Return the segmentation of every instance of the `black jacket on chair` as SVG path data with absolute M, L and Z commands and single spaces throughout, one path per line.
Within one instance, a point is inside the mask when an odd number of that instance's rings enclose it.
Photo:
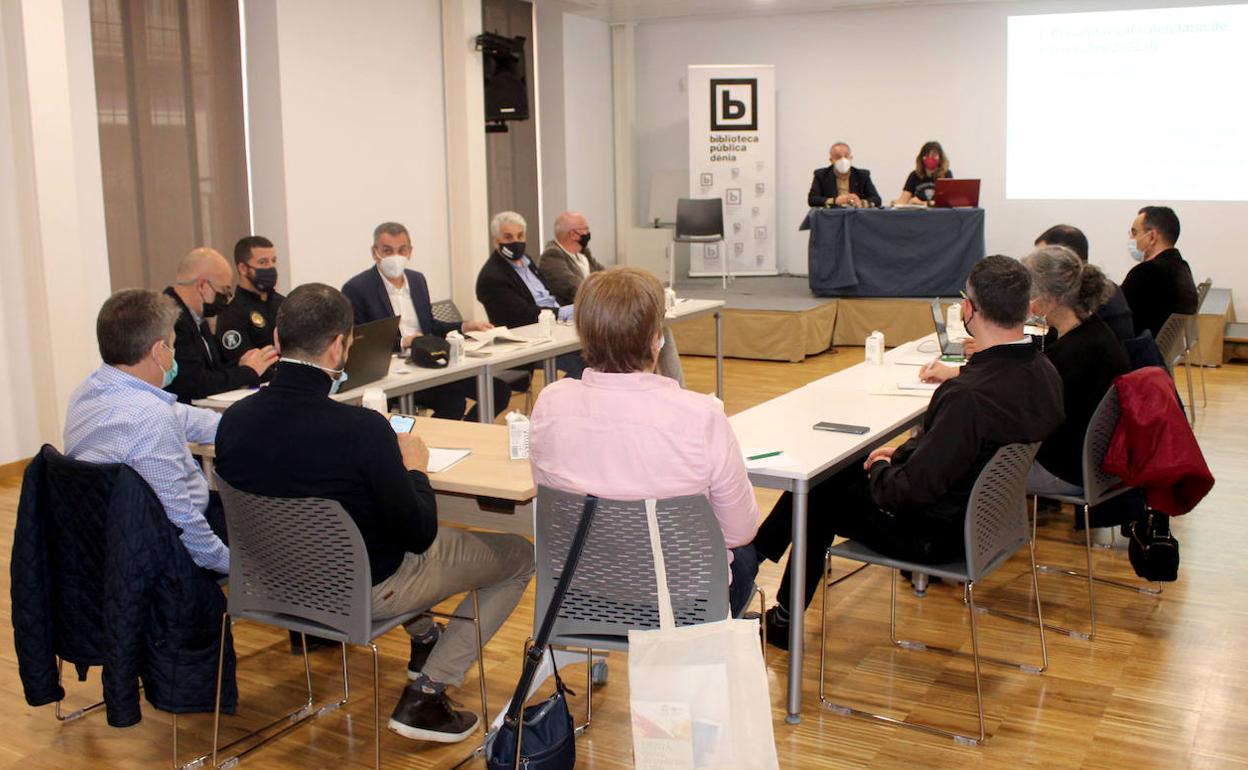
M 355 324 L 357 325 L 395 316 L 383 275 L 374 267 L 355 275 L 343 285 L 342 292 L 352 304 Z M 450 323 L 435 319 L 432 314 L 432 305 L 426 280 L 421 272 L 405 269 L 408 290 L 422 330 L 426 333 L 444 337 L 448 332 L 461 330 L 462 324 Z M 396 333 L 394 350 L 400 350 L 400 333 Z
M 495 250 L 479 272 L 475 290 L 477 299 L 484 307 L 491 324 L 512 328 L 537 323 L 540 310 L 533 298 L 532 293 L 511 263 Z M 549 287 L 535 263 L 531 261 L 529 266 L 545 286 Z
M 808 198 L 808 205 L 813 208 L 825 206 L 828 198 L 834 199 L 838 195 L 835 171 L 831 165 L 814 171 L 814 176 Z M 877 207 L 881 205 L 882 200 L 872 181 L 869 170 L 851 167 L 849 177 L 849 192 L 857 195 L 862 199 Z
M 171 287 L 165 289 L 164 293 L 175 300 L 181 311 L 174 327 L 176 337 L 174 351 L 178 366 L 178 375 L 166 390 L 175 394 L 180 402 L 187 403 L 219 393 L 260 384 L 260 378 L 252 368 L 225 364 L 217 339 L 212 334 L 204 335 L 198 327 L 190 310 Z
M 215 706 L 216 676 L 225 598 L 212 573 L 195 565 L 154 493 L 137 473 L 125 465 L 85 463 L 65 457 L 46 444 L 24 472 L 10 568 L 13 629 L 19 672 L 28 705 L 38 706 L 64 699 L 55 658 L 74 664 L 82 681 L 89 666 L 103 666 L 103 692 L 109 725 L 122 728 L 140 722 L 139 678 L 148 701 L 158 709 L 174 713 L 212 712 Z M 221 709 L 232 714 L 237 702 L 234 649 L 227 628 Z

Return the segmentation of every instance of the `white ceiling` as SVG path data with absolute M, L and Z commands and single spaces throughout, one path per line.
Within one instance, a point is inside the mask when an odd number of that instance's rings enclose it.
M 569 12 L 598 19 L 609 23 L 642 22 L 715 16 L 755 16 L 815 12 L 846 8 L 924 5 L 975 2 L 995 2 L 1000 0 L 563 0 L 563 5 Z

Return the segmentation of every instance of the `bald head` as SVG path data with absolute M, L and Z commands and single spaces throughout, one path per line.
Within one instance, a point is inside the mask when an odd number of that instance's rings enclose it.
M 228 285 L 231 281 L 232 275 L 229 263 L 220 253 L 210 247 L 199 247 L 192 250 L 185 255 L 179 264 L 176 280 L 178 284 L 186 284 L 201 279 L 207 279 L 219 285 Z
M 588 235 L 590 231 L 586 218 L 578 212 L 566 211 L 556 217 L 554 229 L 555 239 L 564 249 L 573 254 L 579 253 L 583 247 L 581 241 L 582 236 Z
M 229 262 L 216 250 L 206 247 L 198 247 L 187 253 L 179 264 L 174 291 L 186 306 L 197 315 L 204 315 L 205 304 L 216 304 L 217 294 L 227 298 L 220 301 L 227 303 L 233 295 L 233 274 Z M 216 309 L 210 308 L 212 313 Z

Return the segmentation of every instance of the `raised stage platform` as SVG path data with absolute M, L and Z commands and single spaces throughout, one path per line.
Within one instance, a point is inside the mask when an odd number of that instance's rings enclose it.
M 796 362 L 838 346 L 862 346 L 867 335 L 876 329 L 882 332 L 889 347 L 933 332 L 929 298 L 825 298 L 812 295 L 806 276 L 787 275 L 767 277 L 740 277 L 731 282 L 725 292 L 719 278 L 684 278 L 675 283 L 678 296 L 724 300 L 723 327 L 724 355 L 729 357 Z M 1205 365 L 1217 365 L 1222 358 L 1225 324 L 1235 320 L 1230 290 L 1213 288 L 1200 315 L 1200 341 Z M 681 354 L 715 356 L 714 319 L 706 317 L 673 325 L 673 333 Z M 941 300 L 946 305 L 959 300 L 952 297 Z

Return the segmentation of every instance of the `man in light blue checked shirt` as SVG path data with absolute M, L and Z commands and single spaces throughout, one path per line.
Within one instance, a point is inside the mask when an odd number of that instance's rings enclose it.
M 229 574 L 229 551 L 221 536 L 225 532 L 220 502 L 188 448 L 188 442 L 214 443 L 220 415 L 215 412 L 178 403 L 175 395 L 164 390 L 178 373 L 173 351 L 175 322 L 180 311 L 171 299 L 151 291 L 133 289 L 116 292 L 104 304 L 97 319 L 97 341 L 103 363 L 71 394 L 64 436 L 66 455 L 90 463 L 122 463 L 134 469 L 149 485 L 160 500 L 170 521 L 181 530 L 180 539 L 196 564 L 206 569 Z

